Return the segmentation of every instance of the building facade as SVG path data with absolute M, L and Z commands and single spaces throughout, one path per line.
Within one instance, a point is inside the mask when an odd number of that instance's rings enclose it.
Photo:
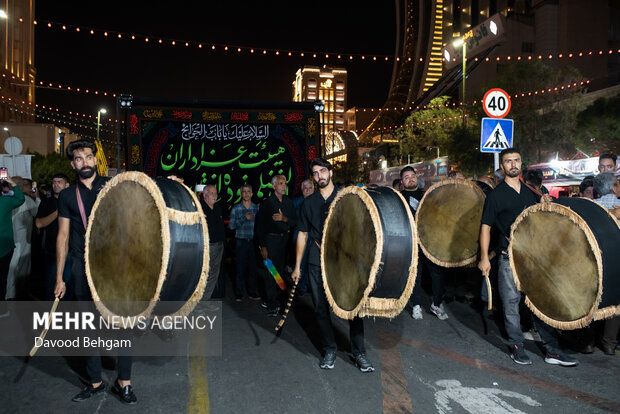
M 325 139 L 331 131 L 340 131 L 344 129 L 345 125 L 345 113 L 347 106 L 347 70 L 343 68 L 333 68 L 325 66 L 321 67 L 315 66 L 305 66 L 297 71 L 295 80 L 293 83 L 293 101 L 298 102 L 309 101 L 307 102 L 322 101 L 324 106 L 324 111 L 320 114 L 321 132 L 322 139 Z M 328 146 L 326 141 L 325 148 Z
M 457 99 L 460 95 L 460 89 L 450 89 L 450 85 L 462 81 L 461 68 L 455 68 L 450 73 L 443 61 L 441 49 L 455 40 L 464 37 L 470 30 L 495 15 L 500 15 L 505 23 L 505 34 L 502 42 L 480 51 L 480 57 L 521 56 L 527 55 L 542 56 L 594 51 L 594 55 L 571 60 L 558 58 L 545 63 L 553 65 L 570 65 L 580 71 L 584 78 L 590 80 L 589 89 L 595 90 L 612 86 L 620 83 L 620 53 L 596 53 L 600 51 L 617 51 L 620 47 L 620 5 L 619 1 L 544 0 L 395 0 L 397 37 L 392 79 L 387 99 L 383 107 L 393 109 L 427 104 L 432 98 L 444 94 L 452 95 Z M 494 59 L 480 64 L 474 62 L 475 56 L 467 55 L 467 90 L 476 91 L 486 82 L 494 78 L 506 63 L 495 63 Z M 410 111 L 406 109 L 383 111 L 379 113 L 360 136 L 360 141 L 373 142 L 376 131 L 401 125 Z

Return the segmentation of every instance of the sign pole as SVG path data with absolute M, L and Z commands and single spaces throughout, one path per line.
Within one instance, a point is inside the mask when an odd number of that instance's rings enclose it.
M 499 154 L 498 152 L 494 152 L 494 171 L 496 171 L 499 167 Z

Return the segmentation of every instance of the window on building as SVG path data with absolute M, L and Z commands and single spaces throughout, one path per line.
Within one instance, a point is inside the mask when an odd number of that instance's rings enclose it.
M 534 44 L 531 42 L 522 42 L 522 52 L 525 53 L 533 53 L 534 51 Z

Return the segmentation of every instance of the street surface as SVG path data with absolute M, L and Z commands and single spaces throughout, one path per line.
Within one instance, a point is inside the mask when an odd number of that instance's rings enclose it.
M 310 294 L 297 300 L 279 337 L 274 335 L 275 318 L 268 318 L 259 303 L 245 298 L 240 304 L 229 298 L 223 300 L 223 351 L 221 357 L 138 357 L 134 359 L 132 379 L 139 404 L 124 407 L 109 390 L 81 403 L 70 402 L 81 386 L 78 374 L 82 369 L 79 360 L 59 357 L 34 357 L 27 361 L 22 357 L 1 357 L 0 362 L 0 411 L 7 413 L 98 413 L 119 412 L 154 413 L 276 413 L 434 413 L 589 413 L 620 412 L 620 358 L 606 356 L 598 349 L 591 355 L 575 355 L 581 363 L 575 368 L 565 368 L 546 364 L 536 342 L 526 341 L 526 348 L 533 360 L 532 366 L 518 366 L 510 359 L 497 325 L 487 310 L 482 316 L 469 304 L 455 301 L 445 304 L 449 319 L 442 322 L 428 312 L 428 298 L 423 295 L 424 320 L 414 320 L 405 311 L 393 320 L 367 319 L 365 323 L 367 354 L 377 371 L 363 374 L 351 363 L 348 352 L 348 324 L 333 317 L 338 330 L 339 351 L 335 369 L 321 371 Z M 104 361 L 104 379 L 109 383 L 116 379 L 112 360 Z

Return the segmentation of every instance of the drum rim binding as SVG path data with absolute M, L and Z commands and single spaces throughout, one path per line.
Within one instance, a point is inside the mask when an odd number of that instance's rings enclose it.
M 595 257 L 598 272 L 597 279 L 597 291 L 596 298 L 589 311 L 586 315 L 578 319 L 570 321 L 559 321 L 551 318 L 541 312 L 529 298 L 525 293 L 525 302 L 529 309 L 540 319 L 545 323 L 557 329 L 564 330 L 570 330 L 583 328 L 589 325 L 597 313 L 597 309 L 600 303 L 603 288 L 602 281 L 603 277 L 602 254 L 595 237 L 593 233 L 585 220 L 570 208 L 559 204 L 548 202 L 542 202 L 531 206 L 524 210 L 517 218 L 511 227 L 510 240 L 508 251 L 510 265 L 517 290 L 522 291 L 514 261 L 513 248 L 514 233 L 519 224 L 531 214 L 541 211 L 562 214 L 579 227 L 584 233 L 592 251 Z
M 209 266 L 209 238 L 206 220 L 200 204 L 195 194 L 184 184 L 179 182 L 190 194 L 196 207 L 197 211 L 189 214 L 168 208 L 161 192 L 154 179 L 143 173 L 134 171 L 130 171 L 118 174 L 108 181 L 98 196 L 91 211 L 91 217 L 95 214 L 102 199 L 117 183 L 127 181 L 135 182 L 143 186 L 154 200 L 160 216 L 161 235 L 163 244 L 161 262 L 162 263 L 155 292 L 149 300 L 148 306 L 139 315 L 121 315 L 128 318 L 150 317 L 153 310 L 159 301 L 169 262 L 170 244 L 171 246 L 169 221 L 173 221 L 183 225 L 202 223 L 203 240 L 204 248 L 201 276 L 192 295 L 181 308 L 169 316 L 186 316 L 191 313 L 203 295 L 206 284 Z M 90 270 L 89 253 L 89 246 L 85 244 L 85 271 L 89 288 L 96 307 L 104 318 L 114 321 L 116 314 L 109 310 L 99 296 L 94 284 Z M 90 239 L 93 221 L 89 220 L 85 236 L 86 241 Z
M 365 300 L 361 300 L 355 308 L 350 311 L 340 308 L 334 299 L 328 284 L 325 263 L 324 251 L 321 247 L 321 270 L 324 290 L 329 304 L 333 311 L 338 317 L 350 320 L 354 318 L 367 316 L 392 318 L 398 316 L 407 303 L 415 285 L 418 261 L 417 230 L 414 225 L 410 225 L 412 240 L 412 257 L 407 284 L 399 299 L 377 298 L 369 296 L 374 288 L 376 281 L 376 276 L 381 265 L 382 249 L 376 249 L 368 280 L 368 284 L 363 294 Z M 366 191 L 366 187 L 350 186 L 340 190 L 331 204 L 325 223 L 329 223 L 333 212 L 332 207 L 343 197 L 350 194 L 357 195 L 368 208 L 375 232 L 377 246 L 383 246 L 383 233 L 378 210 L 370 195 Z M 386 187 L 395 192 L 403 204 L 410 223 L 415 223 L 410 208 L 401 194 L 390 187 Z M 324 227 L 322 237 L 321 246 L 325 244 L 327 232 Z
M 418 222 L 416 222 L 416 228 L 418 236 L 418 241 L 425 256 L 435 264 L 447 268 L 451 268 L 462 267 L 474 264 L 477 260 L 480 253 L 479 248 L 477 253 L 458 262 L 445 262 L 435 257 L 424 245 L 420 236 L 419 237 L 420 232 L 418 228 Z M 465 185 L 475 189 L 474 191 L 478 191 L 482 195 L 482 199 L 485 200 L 486 196 L 479 186 L 472 181 L 466 179 L 454 178 L 445 178 L 440 181 L 435 183 L 427 190 L 425 192 L 419 204 L 417 211 L 419 211 L 428 195 L 437 188 L 446 185 L 466 184 Z

